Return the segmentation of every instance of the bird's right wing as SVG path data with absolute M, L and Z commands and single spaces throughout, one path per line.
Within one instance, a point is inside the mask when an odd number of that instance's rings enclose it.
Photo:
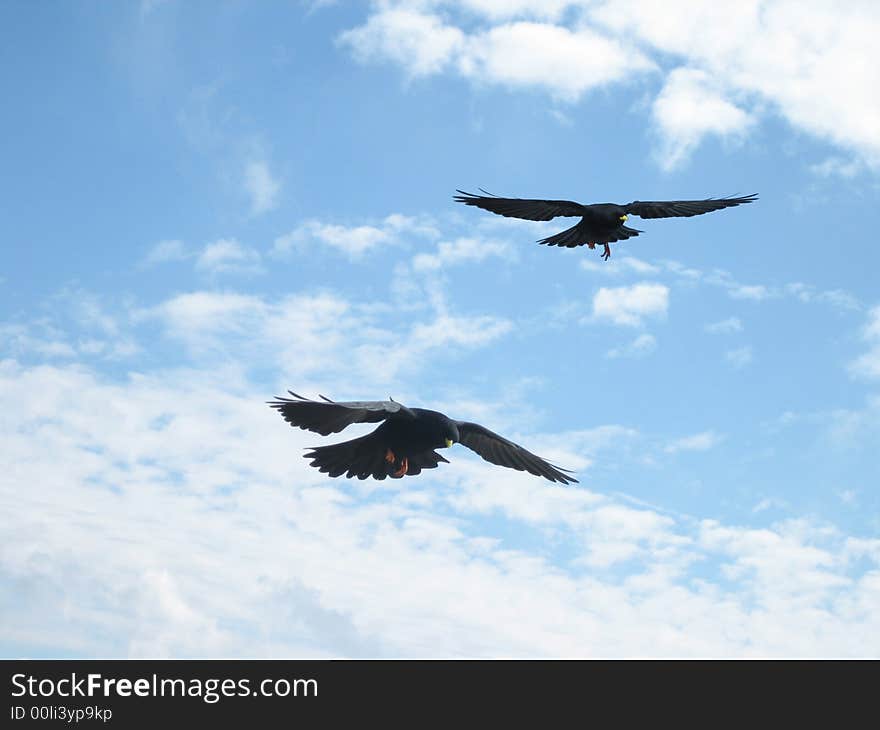
M 558 216 L 584 216 L 584 206 L 574 201 L 507 198 L 497 197 L 493 195 L 477 195 L 458 190 L 459 195 L 453 197 L 455 201 L 478 207 L 503 216 L 536 221 L 548 221 Z
M 284 419 L 293 426 L 325 435 L 339 432 L 353 423 L 375 423 L 391 418 L 404 417 L 415 417 L 411 410 L 392 400 L 380 401 L 334 402 L 322 396 L 323 401 L 313 401 L 288 391 L 294 398 L 278 397 L 267 403 L 280 412 Z
M 459 442 L 472 450 L 490 463 L 530 473 L 537 476 L 541 476 L 551 481 L 565 484 L 578 481 L 553 465 L 515 443 L 478 424 L 469 422 L 457 422 L 459 433 Z

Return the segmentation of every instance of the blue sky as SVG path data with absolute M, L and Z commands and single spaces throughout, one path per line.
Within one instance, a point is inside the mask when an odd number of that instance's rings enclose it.
M 7 100 L 1 117 L 0 268 L 0 505 L 0 652 L 2 656 L 877 656 L 880 651 L 880 501 L 877 496 L 880 437 L 880 259 L 871 225 L 880 195 L 880 82 L 875 44 L 880 18 L 874 3 L 701 3 L 656 4 L 634 0 L 391 0 L 370 3 L 324 2 L 5 3 L 0 10 L 0 75 Z M 263 402 L 287 389 L 339 399 L 394 399 L 483 423 L 576 473 L 581 483 L 565 488 L 486 463 L 458 445 L 441 469 L 390 483 L 332 480 L 308 467 L 301 450 L 325 440 L 289 427 Z M 622 202 L 759 193 L 757 203 L 692 219 L 634 221 L 645 234 L 616 246 L 608 264 L 595 251 L 547 249 L 533 242 L 570 224 L 512 221 L 452 202 L 454 190 L 482 187 L 505 196 Z

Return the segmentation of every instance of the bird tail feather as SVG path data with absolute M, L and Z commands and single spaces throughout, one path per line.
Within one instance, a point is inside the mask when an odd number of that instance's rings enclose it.
M 400 457 L 392 464 L 385 460 L 387 449 L 373 433 L 356 439 L 326 446 L 313 447 L 303 456 L 311 460 L 310 464 L 332 477 L 338 477 L 344 474 L 348 478 L 356 477 L 362 480 L 371 477 L 378 480 L 383 480 L 400 467 Z M 417 475 L 424 469 L 436 468 L 440 462 L 449 461 L 432 449 L 408 456 L 408 475 Z
M 602 233 L 590 232 L 581 221 L 570 228 L 547 238 L 541 239 L 537 243 L 554 246 L 569 247 L 575 247 L 587 244 L 591 242 L 598 244 L 623 240 L 639 235 L 640 230 L 621 225 Z
M 373 433 L 356 439 L 326 446 L 314 447 L 303 457 L 311 460 L 310 464 L 332 477 L 338 477 L 345 474 L 348 479 L 356 476 L 360 479 L 371 477 L 381 480 L 387 476 L 387 472 L 383 449 Z
M 587 243 L 583 230 L 579 222 L 573 226 L 554 235 L 537 241 L 540 244 L 544 245 L 568 247 L 575 247 Z

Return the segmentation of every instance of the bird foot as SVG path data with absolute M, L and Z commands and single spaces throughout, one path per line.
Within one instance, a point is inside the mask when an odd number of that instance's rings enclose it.
M 400 478 L 407 474 L 408 470 L 408 457 L 403 457 L 399 463 L 399 467 L 396 471 L 390 472 L 393 478 Z M 398 459 L 394 452 L 388 447 L 384 460 L 393 467 L 398 464 Z
M 592 250 L 593 248 L 594 250 L 596 245 L 595 242 L 587 242 L 587 244 L 586 245 Z
M 610 247 L 608 243 L 604 243 L 604 252 L 602 255 L 603 260 L 607 261 L 610 258 L 611 254 Z

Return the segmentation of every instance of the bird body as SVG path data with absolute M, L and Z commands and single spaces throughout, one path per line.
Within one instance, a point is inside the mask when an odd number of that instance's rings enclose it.
M 338 432 L 354 423 L 381 422 L 374 431 L 362 437 L 336 444 L 311 448 L 304 456 L 320 471 L 335 477 L 344 475 L 364 479 L 370 477 L 380 480 L 418 474 L 424 469 L 436 468 L 440 463 L 449 461 L 436 451 L 460 442 L 491 463 L 527 472 L 563 484 L 577 481 L 562 470 L 503 437 L 478 424 L 454 420 L 437 411 L 418 408 L 408 408 L 392 400 L 384 401 L 335 402 L 325 398 L 321 401 L 313 401 L 291 392 L 292 398 L 278 397 L 268 403 L 293 426 L 325 435 Z
M 603 259 L 610 258 L 610 243 L 638 236 L 642 231 L 624 225 L 630 215 L 646 218 L 677 217 L 688 217 L 752 202 L 757 199 L 757 195 L 699 200 L 646 202 L 636 201 L 623 205 L 613 203 L 581 204 L 573 201 L 559 200 L 504 198 L 489 194 L 477 195 L 458 190 L 459 195 L 453 197 L 455 201 L 478 207 L 503 216 L 538 221 L 548 221 L 558 216 L 567 217 L 579 216 L 581 220 L 573 226 L 555 235 L 540 239 L 538 243 L 554 246 L 573 247 L 584 245 L 594 248 L 596 244 L 604 244 Z
M 400 458 L 414 456 L 419 453 L 429 450 L 448 447 L 447 440 L 458 442 L 460 437 L 456 423 L 441 413 L 429 409 L 411 408 L 414 417 L 408 418 L 387 419 L 373 432 Z

